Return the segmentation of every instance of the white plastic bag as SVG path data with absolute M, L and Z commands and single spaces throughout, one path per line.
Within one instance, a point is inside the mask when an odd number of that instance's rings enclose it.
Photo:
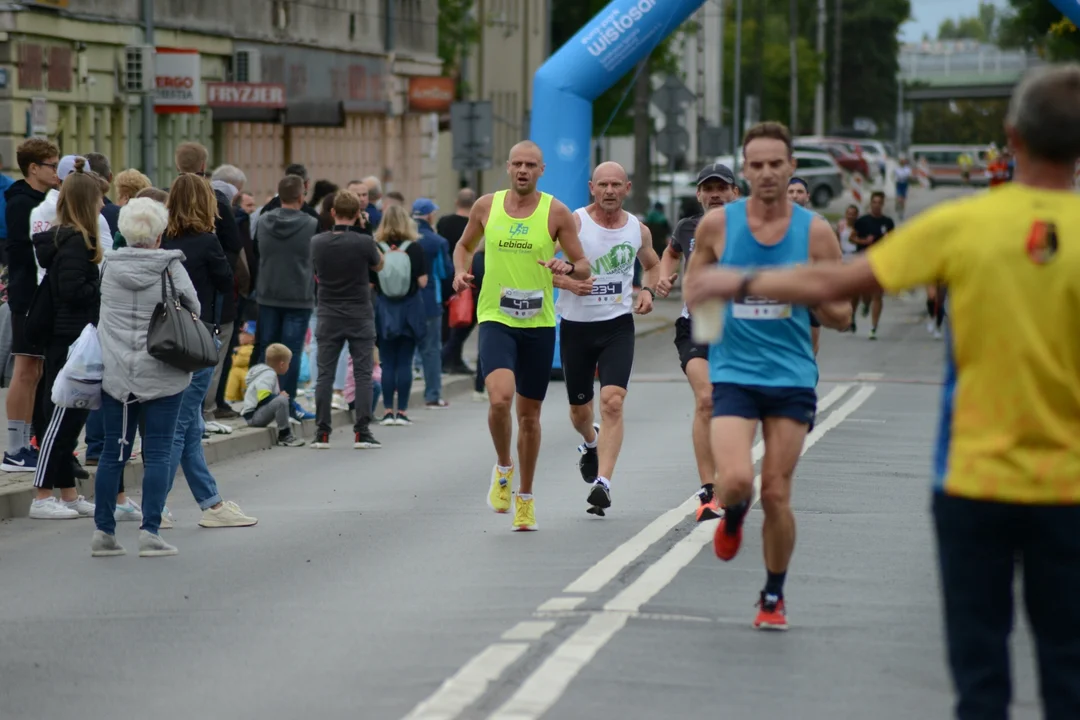
M 103 377 L 103 365 L 102 354 L 98 338 L 97 328 L 91 324 L 87 324 L 77 340 L 70 348 L 65 365 L 63 369 L 69 378 L 76 381 L 101 383 Z
M 76 380 L 67 375 L 67 370 L 65 366 L 58 374 L 51 391 L 51 398 L 55 406 L 73 409 L 95 410 L 101 407 L 102 382 L 98 381 L 84 381 Z
M 58 374 L 51 391 L 51 398 L 55 406 L 66 408 L 93 410 L 100 408 L 102 387 L 103 369 L 102 356 L 96 328 L 89 323 L 69 350 L 67 361 Z

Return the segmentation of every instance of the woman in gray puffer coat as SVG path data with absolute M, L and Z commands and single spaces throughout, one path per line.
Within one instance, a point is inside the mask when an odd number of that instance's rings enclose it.
M 105 441 L 96 476 L 95 531 L 92 542 L 92 556 L 124 555 L 125 551 L 115 538 L 114 506 L 120 479 L 131 452 L 131 446 L 141 417 L 144 423 L 142 455 L 144 466 L 143 493 L 143 519 L 139 539 L 140 557 L 175 555 L 178 550 L 160 538 L 159 529 L 170 478 L 172 449 L 182 397 L 191 380 L 191 375 L 151 357 L 147 351 L 147 333 L 152 314 L 162 298 L 162 273 L 170 274 L 181 303 L 197 314 L 201 310 L 195 289 L 182 264 L 183 252 L 158 248 L 169 217 L 164 205 L 148 198 L 136 198 L 122 208 L 118 224 L 128 246 L 110 253 L 102 270 L 100 319 L 97 327 L 104 365 L 102 404 Z

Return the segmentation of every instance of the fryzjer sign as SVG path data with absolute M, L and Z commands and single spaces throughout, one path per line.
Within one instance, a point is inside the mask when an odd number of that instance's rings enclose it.
M 157 47 L 155 59 L 155 113 L 199 113 L 201 104 L 200 56 L 198 50 Z
M 207 84 L 207 104 L 211 107 L 258 108 L 280 109 L 286 107 L 285 92 L 285 86 L 281 84 L 267 83 L 245 83 L 215 82 Z

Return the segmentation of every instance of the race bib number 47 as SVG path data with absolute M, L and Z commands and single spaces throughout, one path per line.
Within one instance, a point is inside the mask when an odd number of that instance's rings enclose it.
M 511 317 L 518 318 L 530 318 L 538 314 L 543 309 L 544 297 L 544 290 L 527 290 L 527 291 L 503 288 L 501 292 L 499 305 L 501 311 Z

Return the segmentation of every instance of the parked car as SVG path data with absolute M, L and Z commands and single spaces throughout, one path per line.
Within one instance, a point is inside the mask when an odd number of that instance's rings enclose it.
M 818 153 L 825 152 L 831 155 L 839 166 L 849 172 L 862 174 L 868 181 L 872 178 L 869 163 L 852 141 L 844 139 L 813 137 L 799 137 L 793 141 L 793 150 Z
M 830 154 L 822 152 L 808 152 L 799 150 L 794 153 L 796 164 L 796 175 L 807 182 L 809 195 L 813 206 L 817 208 L 824 208 L 834 199 L 842 195 L 844 188 L 843 177 L 841 168 Z

